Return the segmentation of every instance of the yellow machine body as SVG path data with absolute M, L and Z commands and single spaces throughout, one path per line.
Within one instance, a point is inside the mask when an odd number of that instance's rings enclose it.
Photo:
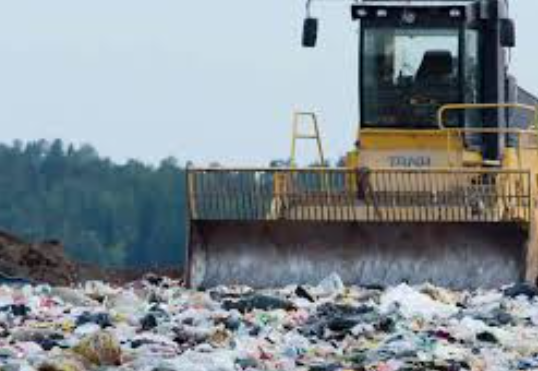
M 439 129 L 425 130 L 359 130 L 358 148 L 348 154 L 343 168 L 317 167 L 313 168 L 231 169 L 188 169 L 190 231 L 188 255 L 188 282 L 193 286 L 202 287 L 223 284 L 246 284 L 257 287 L 316 282 L 335 271 L 349 284 L 382 285 L 405 281 L 413 283 L 430 282 L 455 287 L 493 287 L 521 280 L 534 280 L 538 274 L 537 212 L 538 178 L 538 119 L 526 130 L 503 129 L 506 134 L 517 136 L 517 145 L 505 148 L 502 161 L 495 163 L 484 161 L 481 154 L 465 146 L 466 136 L 485 131 L 499 133 L 498 129 L 461 129 L 445 128 L 442 123 L 443 111 L 450 109 L 483 109 L 491 105 L 459 105 L 440 109 Z M 314 135 L 302 135 L 295 129 L 292 156 L 295 160 L 296 139 L 315 139 L 319 145 L 321 164 L 323 156 L 316 120 Z M 513 109 L 522 109 L 537 113 L 533 107 L 513 105 Z
M 363 1 L 351 5 L 352 19 L 358 22 L 359 69 L 359 128 L 355 147 L 335 169 L 327 166 L 316 116 L 310 113 L 295 114 L 290 165 L 286 168 L 246 169 L 189 169 L 188 176 L 190 228 L 188 255 L 188 283 L 198 287 L 226 284 L 244 284 L 261 287 L 318 282 L 332 273 L 338 273 L 345 283 L 363 285 L 384 285 L 427 282 L 457 288 L 497 287 L 519 281 L 534 281 L 538 274 L 538 123 L 537 98 L 523 89 L 509 73 L 508 50 L 516 45 L 515 25 L 508 15 L 507 3 L 501 0 L 437 1 Z M 319 158 L 311 168 L 297 168 L 297 145 L 300 140 L 314 140 L 319 151 Z M 304 25 L 303 46 L 312 47 L 316 45 L 318 22 L 309 13 Z M 312 130 L 303 130 L 306 119 Z

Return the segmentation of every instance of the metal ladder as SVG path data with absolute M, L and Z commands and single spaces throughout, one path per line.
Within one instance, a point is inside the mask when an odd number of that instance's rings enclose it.
M 326 164 L 317 117 L 315 113 L 307 112 L 295 112 L 293 118 L 292 141 L 291 148 L 290 163 L 291 167 L 296 167 L 297 153 L 298 142 L 302 140 L 312 140 L 316 141 L 318 154 L 319 165 L 323 168 Z M 300 129 L 303 122 L 309 123 L 311 128 L 308 132 L 302 132 Z

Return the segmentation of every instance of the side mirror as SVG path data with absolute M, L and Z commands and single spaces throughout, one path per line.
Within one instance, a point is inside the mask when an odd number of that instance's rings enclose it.
M 302 43 L 303 47 L 309 48 L 313 48 L 317 45 L 317 40 L 319 20 L 316 18 L 312 18 L 310 17 L 305 19 L 303 28 Z
M 512 48 L 516 46 L 516 33 L 515 24 L 512 19 L 502 19 L 500 27 L 501 46 L 505 47 Z

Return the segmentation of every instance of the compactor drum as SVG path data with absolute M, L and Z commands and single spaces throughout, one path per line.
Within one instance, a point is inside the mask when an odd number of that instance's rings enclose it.
M 247 169 L 188 169 L 187 174 L 189 209 L 189 227 L 187 280 L 191 286 L 202 287 L 236 284 L 264 287 L 317 282 L 336 271 L 347 284 L 376 285 L 429 282 L 456 288 L 495 287 L 523 280 L 534 281 L 538 274 L 537 204 L 538 158 L 538 115 L 536 98 L 517 86 L 514 79 L 506 74 L 506 49 L 515 44 L 514 24 L 508 17 L 504 0 L 426 2 L 398 1 L 387 2 L 367 1 L 352 6 L 353 18 L 360 22 L 360 89 L 361 123 L 355 149 L 348 153 L 342 167 Z M 306 46 L 315 46 L 318 20 L 307 18 L 303 41 Z M 317 121 L 311 113 L 315 126 L 315 135 L 300 136 L 294 131 L 292 161 L 297 138 L 315 138 L 324 164 Z

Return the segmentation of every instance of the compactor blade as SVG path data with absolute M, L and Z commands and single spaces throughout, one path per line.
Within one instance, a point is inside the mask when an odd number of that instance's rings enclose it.
M 458 288 L 496 287 L 522 280 L 525 275 L 527 232 L 514 224 L 373 224 L 341 223 L 335 224 L 284 222 L 270 223 L 213 222 L 194 225 L 191 252 L 191 283 L 196 286 L 211 287 L 222 284 L 245 284 L 254 287 L 278 287 L 290 284 L 315 283 L 334 272 L 338 273 L 346 284 L 380 285 L 391 285 L 403 282 L 415 284 L 429 282 L 449 287 Z
M 188 254 L 188 283 L 196 287 L 243 284 L 258 288 L 310 283 L 315 284 L 332 273 L 338 273 L 345 283 L 363 285 L 391 285 L 405 282 L 416 284 L 428 282 L 454 288 L 491 288 L 535 278 L 538 266 L 536 236 L 533 223 L 529 173 L 523 172 L 465 171 L 385 171 L 371 172 L 342 170 L 328 171 L 232 171 L 214 170 L 193 172 L 189 175 L 190 209 L 191 220 Z

